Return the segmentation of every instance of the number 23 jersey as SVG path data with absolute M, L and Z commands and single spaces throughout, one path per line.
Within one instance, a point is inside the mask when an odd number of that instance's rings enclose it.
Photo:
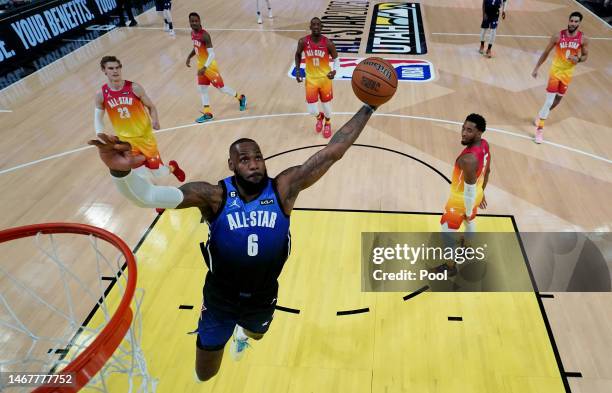
M 219 212 L 209 223 L 209 238 L 203 253 L 211 274 L 218 281 L 242 291 L 255 292 L 267 289 L 275 285 L 290 251 L 291 244 L 289 227 L 291 219 L 283 211 L 272 179 L 268 178 L 266 186 L 258 197 L 249 202 L 243 200 L 236 189 L 234 177 L 228 177 L 220 182 L 224 190 L 224 202 Z

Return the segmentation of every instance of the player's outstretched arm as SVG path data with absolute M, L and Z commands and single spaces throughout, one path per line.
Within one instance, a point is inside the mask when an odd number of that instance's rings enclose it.
M 114 182 L 121 194 L 138 206 L 153 208 L 175 208 L 179 209 L 193 207 L 199 207 L 206 219 L 210 218 L 218 209 L 222 203 L 223 191 L 221 187 L 202 182 L 187 183 L 180 188 L 154 185 L 134 173 L 132 169 L 141 165 L 145 160 L 144 156 L 132 154 L 131 147 L 128 143 L 122 142 L 115 136 L 110 136 L 102 133 L 98 135 L 99 139 L 88 141 L 89 144 L 97 147 L 101 159 L 110 170 Z
M 100 90 L 95 96 L 94 121 L 94 128 L 96 135 L 104 132 L 104 123 L 103 119 L 104 115 L 104 101 L 103 94 Z
M 292 209 L 299 192 L 311 186 L 325 174 L 334 163 L 342 158 L 344 154 L 349 148 L 358 138 L 375 109 L 365 104 L 357 113 L 334 134 L 327 146 L 313 155 L 302 165 L 289 168 L 278 175 L 275 180 L 277 188 L 283 203 L 284 208 L 288 214 Z
M 552 36 L 551 37 L 547 46 L 540 57 L 537 64 L 532 72 L 532 75 L 535 79 L 537 76 L 538 70 L 541 65 L 545 62 L 548 56 L 554 47 L 557 43 L 559 39 L 559 33 L 557 33 Z

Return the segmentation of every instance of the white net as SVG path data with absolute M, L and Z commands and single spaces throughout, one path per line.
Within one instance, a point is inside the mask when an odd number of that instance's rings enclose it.
M 126 267 L 125 256 L 113 245 L 92 235 L 83 235 L 66 233 L 52 234 L 38 234 L 34 236 L 0 243 L 0 370 L 3 374 L 0 384 L 0 392 L 8 387 L 6 377 L 7 373 L 56 373 L 62 370 L 91 344 L 110 321 L 125 293 L 130 272 Z M 152 392 L 156 390 L 157 381 L 150 376 L 141 346 L 142 325 L 140 313 L 144 291 L 137 288 L 130 307 L 134 316 L 126 335 L 112 355 L 81 391 L 122 392 Z M 12 391 L 32 391 L 33 385 L 16 387 L 10 385 Z

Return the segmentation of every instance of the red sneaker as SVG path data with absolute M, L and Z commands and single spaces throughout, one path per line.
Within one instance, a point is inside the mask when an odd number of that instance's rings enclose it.
M 159 214 L 161 214 L 166 210 L 163 208 L 156 208 L 156 212 Z
M 321 132 L 321 131 L 323 128 L 323 123 L 324 115 L 323 113 L 319 113 L 319 115 L 317 118 L 316 128 L 315 129 L 317 133 Z
M 331 128 L 331 124 L 328 122 L 326 122 L 323 129 L 323 137 L 326 138 L 330 138 L 332 134 Z
M 172 160 L 171 162 L 170 160 L 168 165 L 172 168 L 172 173 L 180 182 L 184 182 L 186 177 L 185 172 L 181 169 L 176 161 Z

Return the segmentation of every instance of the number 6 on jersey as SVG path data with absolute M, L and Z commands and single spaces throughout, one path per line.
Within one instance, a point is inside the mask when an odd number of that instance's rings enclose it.
M 258 238 L 257 234 L 252 234 L 248 236 L 248 240 L 247 253 L 250 256 L 256 256 L 258 253 Z

